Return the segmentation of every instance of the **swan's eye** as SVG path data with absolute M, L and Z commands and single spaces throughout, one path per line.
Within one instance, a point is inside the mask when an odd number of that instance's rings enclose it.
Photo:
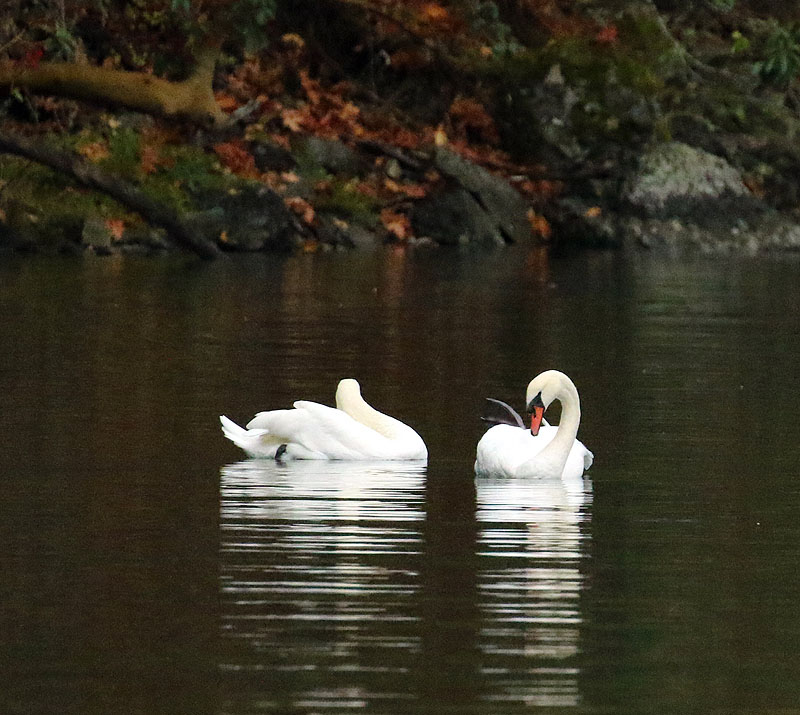
M 534 408 L 544 408 L 544 404 L 541 395 L 540 391 L 530 402 L 527 407 L 527 411 L 530 415 L 534 412 Z

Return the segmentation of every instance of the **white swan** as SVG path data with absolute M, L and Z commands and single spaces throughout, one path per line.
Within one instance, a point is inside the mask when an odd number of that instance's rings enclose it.
M 478 443 L 475 470 L 478 475 L 486 474 L 516 477 L 560 477 L 565 480 L 578 479 L 592 465 L 593 455 L 576 437 L 580 420 L 580 405 L 577 389 L 568 376 L 556 370 L 549 370 L 540 374 L 529 383 L 526 393 L 526 404 L 532 415 L 531 430 L 511 424 L 498 424 L 487 431 Z M 544 411 L 555 399 L 562 403 L 562 416 L 559 426 L 542 425 Z M 521 422 L 518 415 L 516 421 Z
M 353 379 L 344 379 L 339 382 L 336 393 L 336 409 L 310 401 L 296 401 L 293 408 L 260 412 L 243 428 L 224 416 L 220 416 L 223 434 L 252 457 L 293 459 L 338 460 L 422 460 L 427 458 L 427 449 L 422 439 L 413 429 L 396 419 L 375 410 L 362 399 L 359 383 Z

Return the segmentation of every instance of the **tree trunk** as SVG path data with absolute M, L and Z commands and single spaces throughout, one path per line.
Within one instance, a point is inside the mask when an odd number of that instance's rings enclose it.
M 198 54 L 195 72 L 185 81 L 173 82 L 143 72 L 132 72 L 74 63 L 42 63 L 35 67 L 23 67 L 8 65 L 0 67 L 0 89 L 10 90 L 15 87 L 23 87 L 37 94 L 55 95 L 92 101 L 100 104 L 121 106 L 146 113 L 186 118 L 199 123 L 219 125 L 226 117 L 215 101 L 211 84 L 219 47 L 209 45 Z

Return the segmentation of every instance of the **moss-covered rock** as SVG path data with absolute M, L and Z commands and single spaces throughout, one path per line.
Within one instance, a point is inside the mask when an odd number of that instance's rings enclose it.
M 739 202 L 747 199 L 751 195 L 738 171 L 722 158 L 679 142 L 669 142 L 656 145 L 641 157 L 638 168 L 627 179 L 622 195 L 623 200 L 645 215 L 651 217 L 686 215 L 697 212 L 695 206 L 705 206 L 709 200 L 722 201 L 729 199 Z
M 249 181 L 240 181 L 223 192 L 206 189 L 192 193 L 193 204 L 201 211 L 192 220 L 203 225 L 205 229 L 216 235 L 221 244 L 227 248 L 251 251 L 270 250 L 287 251 L 297 246 L 297 238 L 294 219 L 281 197 L 264 185 Z

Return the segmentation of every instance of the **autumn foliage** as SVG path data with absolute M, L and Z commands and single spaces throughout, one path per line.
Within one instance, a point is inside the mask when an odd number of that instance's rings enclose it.
M 142 87 L 158 82 L 167 96 L 190 88 L 201 52 L 217 60 L 191 91 L 204 84 L 204 102 L 212 102 L 214 123 L 226 131 L 203 134 L 202 148 L 224 175 L 262 183 L 281 194 L 299 224 L 308 227 L 310 241 L 318 219 L 315 201 L 344 201 L 371 207 L 389 239 L 402 242 L 414 237 L 407 209 L 441 184 L 442 178 L 421 159 L 435 147 L 444 145 L 508 180 L 534 206 L 560 193 L 562 183 L 541 178 L 547 167 L 517 163 L 506 150 L 496 120 L 495 94 L 482 77 L 496 61 L 522 51 L 509 18 L 531 22 L 548 36 L 576 34 L 608 47 L 619 41 L 614 24 L 599 24 L 576 13 L 567 13 L 557 0 L 520 0 L 513 14 L 503 18 L 495 3 L 464 3 L 457 0 L 332 0 L 286 3 L 275 0 L 141 0 L 126 9 L 94 0 L 66 3 L 62 15 L 15 0 L 21 19 L 6 26 L 7 37 L 0 37 L 0 68 L 14 88 L 14 101 L 32 115 L 24 132 L 70 132 L 63 119 L 69 102 L 38 95 L 35 82 L 15 84 L 16 78 L 36 78 L 45 66 L 73 67 L 76 74 L 109 72 L 111 85 L 135 74 Z M 254 143 L 265 141 L 288 151 L 307 135 L 339 141 L 354 149 L 370 152 L 372 164 L 358 177 L 342 182 L 335 177 L 317 177 L 308 188 L 295 170 L 260 166 L 253 152 Z M 138 132 L 127 171 L 135 181 L 167 180 L 169 190 L 182 191 L 192 183 L 176 165 L 174 149 L 192 137 L 198 118 L 184 111 L 162 111 L 172 119 L 190 119 L 189 125 L 158 121 Z M 93 133 L 87 128 L 75 145 L 83 159 L 102 166 L 114 164 L 113 122 Z M 547 240 L 551 232 L 542 214 L 531 212 L 531 234 Z M 120 218 L 112 217 L 108 225 L 116 238 L 120 232 Z M 125 96 L 113 95 L 109 106 L 125 105 Z M 102 101 L 102 94 L 88 92 L 91 101 Z M 131 105 L 132 109 L 150 111 L 146 106 Z

